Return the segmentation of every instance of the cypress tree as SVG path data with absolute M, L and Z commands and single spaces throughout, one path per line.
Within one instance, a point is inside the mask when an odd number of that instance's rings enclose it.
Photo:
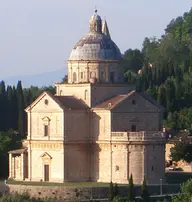
M 18 108 L 18 130 L 21 136 L 24 137 L 25 135 L 25 121 L 24 106 L 24 99 L 22 86 L 21 81 L 18 81 L 17 88 L 17 92 Z
M 129 179 L 128 192 L 128 201 L 133 202 L 135 198 L 134 195 L 134 189 L 133 178 L 132 173 Z
M 7 129 L 13 128 L 14 122 L 13 116 L 13 112 L 15 109 L 13 108 L 14 106 L 12 102 L 13 102 L 13 91 L 11 86 L 7 86 L 7 94 L 6 92 L 7 96 L 7 114 L 6 119 L 7 125 Z
M 166 107 L 166 102 L 165 87 L 162 85 L 161 85 L 158 90 L 157 100 L 159 104 L 160 104 L 165 107 Z
M 6 82 L 2 81 L 0 83 L 0 124 L 1 122 L 0 126 L 0 130 L 2 131 L 6 131 L 7 128 L 6 123 L 7 125 L 6 119 L 7 113 L 7 109 L 6 94 L 6 90 L 5 83 Z
M 113 184 L 111 180 L 109 188 L 109 202 L 112 202 L 114 198 L 114 195 Z
M 113 193 L 114 197 L 117 197 L 118 195 L 118 187 L 117 182 L 114 187 L 114 189 Z
M 144 177 L 143 183 L 141 189 L 141 196 L 143 200 L 143 202 L 150 202 L 150 197 L 147 189 L 146 178 Z
M 18 130 L 18 105 L 17 92 L 15 86 L 13 86 L 12 89 L 13 93 L 11 103 L 13 109 L 12 114 L 13 120 L 12 127 L 14 130 Z

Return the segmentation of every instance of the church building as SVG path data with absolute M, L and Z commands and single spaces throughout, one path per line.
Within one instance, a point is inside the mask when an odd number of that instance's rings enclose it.
M 148 184 L 157 184 L 160 180 L 164 178 L 165 164 L 165 141 L 162 136 L 163 118 L 163 108 L 145 93 L 138 93 L 133 85 L 124 84 L 124 70 L 122 66 L 122 56 L 119 49 L 116 44 L 112 41 L 106 20 L 102 21 L 96 10 L 89 23 L 89 31 L 74 47 L 71 52 L 68 62 L 68 83 L 56 83 L 56 94 L 54 95 L 48 92 L 44 92 L 29 106 L 25 110 L 27 114 L 28 126 L 27 138 L 23 142 L 23 148 L 9 152 L 9 178 L 14 180 L 37 181 L 64 182 L 83 182 L 87 181 L 100 182 L 105 182 L 128 183 L 129 176 L 133 174 L 133 180 L 135 184 L 141 184 L 145 176 Z

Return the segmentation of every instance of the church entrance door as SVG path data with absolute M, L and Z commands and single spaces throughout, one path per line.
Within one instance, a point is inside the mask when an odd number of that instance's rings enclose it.
M 49 165 L 44 165 L 44 181 L 49 181 Z

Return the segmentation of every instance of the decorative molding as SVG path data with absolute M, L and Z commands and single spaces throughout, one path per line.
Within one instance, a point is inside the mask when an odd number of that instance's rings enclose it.
M 47 159 L 52 159 L 52 157 L 46 152 L 44 152 L 40 157 Z
M 36 142 L 38 143 L 31 143 L 32 150 L 33 149 L 63 149 L 63 144 L 61 143 L 42 143 Z

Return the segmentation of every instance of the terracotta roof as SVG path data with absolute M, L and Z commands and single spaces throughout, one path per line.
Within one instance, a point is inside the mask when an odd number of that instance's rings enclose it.
M 18 154 L 27 153 L 27 148 L 23 148 L 23 149 L 14 150 L 7 152 L 13 154 Z
M 119 95 L 108 100 L 94 107 L 95 108 L 109 109 L 108 110 L 112 109 L 120 103 L 131 95 L 135 93 L 135 91 L 131 91 L 130 93 L 123 95 Z
M 160 105 L 152 98 L 146 93 L 139 93 L 134 90 L 130 92 L 130 93 L 122 95 L 119 95 L 108 100 L 94 107 L 94 108 L 101 109 L 105 109 L 110 110 L 117 106 L 120 103 L 126 99 L 130 96 L 136 93 L 141 96 L 145 99 L 149 101 L 152 104 L 158 108 L 162 110 L 164 110 L 164 108 Z
M 65 107 L 69 109 L 79 110 L 84 109 L 88 109 L 89 107 L 82 101 L 73 96 L 53 96 L 55 101 L 60 104 L 64 107 Z
M 25 111 L 30 110 L 30 107 L 34 107 L 32 106 L 35 105 L 38 101 L 39 100 L 46 94 L 52 98 L 62 109 L 66 108 L 70 109 L 79 110 L 83 109 L 87 109 L 89 108 L 82 100 L 75 98 L 77 97 L 71 96 L 55 96 L 50 93 L 51 92 L 45 91 L 34 101 L 34 102 L 25 109 Z

